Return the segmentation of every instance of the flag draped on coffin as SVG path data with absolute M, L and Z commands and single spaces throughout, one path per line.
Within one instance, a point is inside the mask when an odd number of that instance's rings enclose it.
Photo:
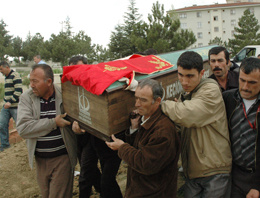
M 123 77 L 126 77 L 130 79 L 130 83 L 135 73 L 146 74 L 151 74 L 156 72 L 165 70 L 173 67 L 173 65 L 157 56 L 150 55 L 148 56 L 139 57 L 135 58 L 131 58 L 127 60 L 119 60 L 107 62 L 100 63 L 95 65 L 76 65 L 63 67 L 63 75 L 61 79 L 62 83 L 69 81 L 74 85 L 82 86 L 84 88 L 88 91 L 92 93 L 97 95 L 101 95 L 105 90 L 108 87 L 113 83 Z

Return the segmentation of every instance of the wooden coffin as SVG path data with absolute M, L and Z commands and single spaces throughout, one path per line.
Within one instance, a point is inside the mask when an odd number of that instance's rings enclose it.
M 102 95 L 95 95 L 89 92 L 82 87 L 73 85 L 68 81 L 62 84 L 62 91 L 63 103 L 65 111 L 68 115 L 68 119 L 71 121 L 78 121 L 81 128 L 101 139 L 105 140 L 110 140 L 110 136 L 113 134 L 119 134 L 130 126 L 129 117 L 130 113 L 134 108 L 135 103 L 134 92 L 124 90 L 124 84 L 118 81 L 114 83 L 109 87 L 106 90 Z M 178 80 L 177 69 L 176 63 L 178 58 L 183 51 L 179 51 L 160 55 L 159 56 L 175 65 L 170 69 L 149 75 L 136 75 L 136 80 L 140 81 L 146 78 L 152 78 L 160 82 L 164 90 L 163 100 L 172 100 L 182 92 L 182 87 Z M 213 46 L 206 48 L 198 48 L 194 50 L 201 54 L 204 60 L 204 69 L 206 70 L 204 76 L 207 77 L 211 74 L 207 59 L 208 50 Z

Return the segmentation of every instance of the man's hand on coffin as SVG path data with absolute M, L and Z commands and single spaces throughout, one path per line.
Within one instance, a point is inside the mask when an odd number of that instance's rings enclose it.
M 114 142 L 108 142 L 106 141 L 107 146 L 113 150 L 118 150 L 120 146 L 124 144 L 125 142 L 120 139 L 117 139 L 113 134 L 111 137 L 113 141 Z
M 60 115 L 59 115 L 55 117 L 55 121 L 57 126 L 60 127 L 64 127 L 68 125 L 71 125 L 71 122 L 68 121 L 63 118 L 68 114 L 65 113 Z
M 74 121 L 72 125 L 72 131 L 73 129 L 74 133 L 79 134 L 85 133 L 85 130 L 80 128 L 80 127 L 77 121 Z

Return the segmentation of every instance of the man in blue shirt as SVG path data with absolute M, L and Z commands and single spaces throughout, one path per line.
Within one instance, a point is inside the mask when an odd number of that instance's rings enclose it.
M 45 63 L 42 59 L 41 61 L 41 56 L 40 55 L 36 55 L 33 57 L 35 64 L 46 64 L 46 61 Z

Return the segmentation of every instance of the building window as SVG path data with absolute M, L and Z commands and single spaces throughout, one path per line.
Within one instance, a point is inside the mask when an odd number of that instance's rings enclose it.
M 222 32 L 225 34 L 225 31 Z
M 207 33 L 210 34 L 210 32 Z
M 181 29 L 187 29 L 187 23 L 181 23 L 180 25 Z
M 202 13 L 201 12 L 197 12 L 197 17 L 202 17 Z
M 197 35 L 197 37 L 201 39 L 202 38 L 203 38 L 202 32 L 198 32 Z
M 214 32 L 219 32 L 219 27 L 214 27 Z
M 203 47 L 203 43 L 198 43 L 198 47 Z
M 187 18 L 187 14 L 185 13 L 180 13 L 179 16 L 179 18 Z
M 208 21 L 208 24 L 210 24 L 210 21 Z
M 218 21 L 218 16 L 214 16 L 213 19 L 214 21 Z
M 198 22 L 197 25 L 198 29 L 202 28 L 202 22 Z
M 235 26 L 236 24 L 236 20 L 234 19 L 232 20 L 231 21 L 231 26 Z
M 234 9 L 231 9 L 230 12 L 231 15 L 235 15 L 235 13 L 236 13 Z

